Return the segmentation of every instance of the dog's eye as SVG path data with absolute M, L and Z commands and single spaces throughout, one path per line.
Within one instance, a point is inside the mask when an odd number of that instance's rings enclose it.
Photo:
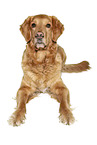
M 47 24 L 46 27 L 49 28 L 52 26 L 49 24 Z
M 36 26 L 36 24 L 34 23 L 32 23 L 32 28 L 35 28 Z

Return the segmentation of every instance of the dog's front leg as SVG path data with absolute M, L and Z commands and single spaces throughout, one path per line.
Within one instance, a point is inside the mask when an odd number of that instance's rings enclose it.
M 61 122 L 67 125 L 68 125 L 72 124 L 75 120 L 72 113 L 70 106 L 70 103 L 69 92 L 67 88 L 63 83 L 62 81 L 60 81 L 56 82 L 51 88 L 51 91 L 52 97 L 56 99 L 60 104 L 60 109 L 59 110 L 60 114 L 59 118 Z
M 33 93 L 35 92 L 35 88 L 34 87 L 32 91 L 32 88 L 29 87 L 25 85 L 24 85 L 20 87 L 17 93 L 17 98 L 16 96 L 17 104 L 16 111 L 13 113 L 9 120 L 9 124 L 14 126 L 18 126 L 24 123 L 26 111 L 26 102 L 27 104 L 29 100 L 34 98 L 36 94 L 37 93 Z

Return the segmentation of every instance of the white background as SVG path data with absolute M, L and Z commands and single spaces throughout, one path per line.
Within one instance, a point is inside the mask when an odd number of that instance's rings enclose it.
M 77 145 L 84 145 L 88 144 L 97 145 L 97 133 L 96 135 L 97 127 L 97 50 L 97 7 L 96 0 L 47 0 L 49 1 L 43 0 L 4 0 L 0 2 L 0 144 L 7 144 L 14 145 L 12 144 L 25 145 L 51 145 L 58 144 L 65 145 L 63 144 L 70 145 L 72 144 Z M 19 25 L 23 23 L 24 19 L 31 15 L 35 15 L 38 14 L 43 14 L 54 15 L 64 24 L 65 30 L 62 36 L 58 40 L 58 44 L 63 47 L 67 55 L 67 59 L 66 63 L 77 63 L 84 60 L 89 60 L 92 69 L 86 72 L 81 73 L 77 74 L 68 74 L 66 73 L 62 74 L 63 81 L 70 90 L 71 104 L 74 109 L 73 113 L 77 121 L 72 126 L 67 126 L 59 122 L 58 115 L 59 117 L 59 105 L 56 100 L 50 98 L 50 96 L 46 94 L 42 94 L 37 98 L 31 101 L 27 105 L 27 118 L 25 123 L 19 127 L 13 127 L 8 125 L 7 121 L 9 117 L 13 112 L 16 105 L 16 101 L 11 98 L 15 98 L 16 93 L 20 85 L 23 74 L 21 66 L 22 55 L 26 45 L 25 41 L 19 30 Z

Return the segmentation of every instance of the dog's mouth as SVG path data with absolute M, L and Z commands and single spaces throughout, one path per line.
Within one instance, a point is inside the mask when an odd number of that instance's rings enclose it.
M 36 51 L 41 50 L 45 50 L 46 48 L 46 46 L 42 39 L 36 39 L 35 42 L 35 49 Z

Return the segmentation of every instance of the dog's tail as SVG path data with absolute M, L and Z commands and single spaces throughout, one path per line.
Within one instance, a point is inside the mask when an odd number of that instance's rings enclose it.
M 85 61 L 83 61 L 77 64 L 65 64 L 62 68 L 62 72 L 72 73 L 76 73 L 89 70 L 90 69 L 89 62 Z

